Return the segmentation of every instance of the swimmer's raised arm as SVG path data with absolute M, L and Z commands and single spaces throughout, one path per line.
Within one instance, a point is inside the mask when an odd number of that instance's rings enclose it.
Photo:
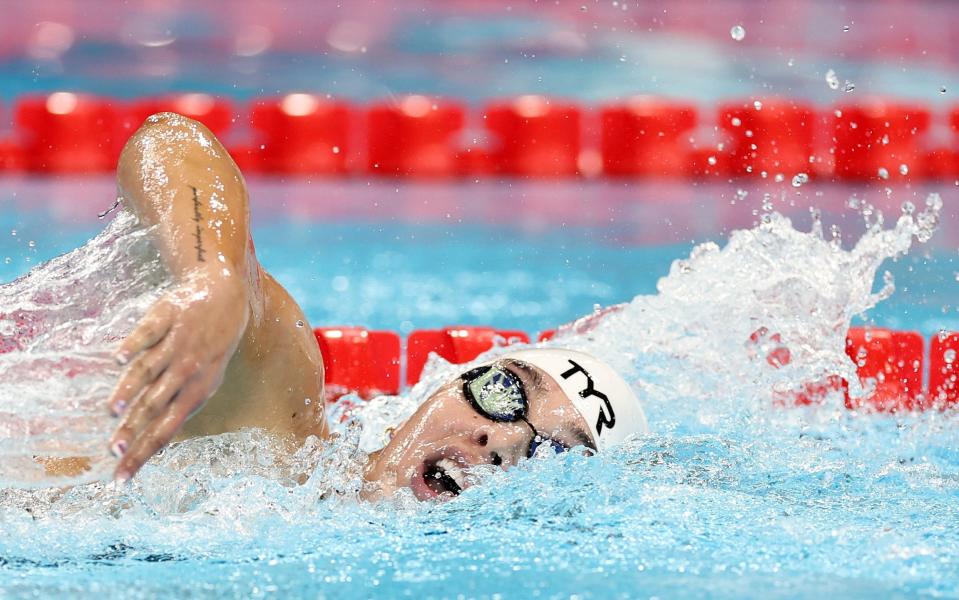
M 249 251 L 250 233 L 247 191 L 241 174 L 227 152 L 214 135 L 200 123 L 173 113 L 160 113 L 149 118 L 125 145 L 119 161 L 117 176 L 121 198 L 137 215 L 142 223 L 158 230 L 154 240 L 167 267 L 176 278 L 200 271 L 252 281 L 251 267 L 256 262 Z
M 123 420 L 110 441 L 113 452 L 122 457 L 116 472 L 117 479 L 129 479 L 150 457 L 169 442 L 185 422 L 219 388 L 228 364 L 251 321 L 262 315 L 264 299 L 258 284 L 260 272 L 250 248 L 248 201 L 242 175 L 218 140 L 202 124 L 171 113 L 150 117 L 125 146 L 118 167 L 118 185 L 122 199 L 154 233 L 153 240 L 175 282 L 174 289 L 152 307 L 119 348 L 116 361 L 129 365 L 109 401 L 109 409 Z

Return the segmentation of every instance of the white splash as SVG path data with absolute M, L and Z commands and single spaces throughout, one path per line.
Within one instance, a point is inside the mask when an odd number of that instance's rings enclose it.
M 92 457 L 91 469 L 71 482 L 100 480 L 109 474 L 112 461 L 106 454 L 105 441 L 116 424 L 108 414 L 105 401 L 120 371 L 111 358 L 116 345 L 163 290 L 168 277 L 144 229 L 139 229 L 134 215 L 120 210 L 112 223 L 98 236 L 79 249 L 49 261 L 10 283 L 0 286 L 0 485 L 49 485 L 58 481 L 44 474 L 44 466 L 33 457 Z

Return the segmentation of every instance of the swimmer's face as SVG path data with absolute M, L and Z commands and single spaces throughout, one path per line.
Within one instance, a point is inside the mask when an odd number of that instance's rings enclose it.
M 478 412 L 464 395 L 463 379 L 457 378 L 440 387 L 395 434 L 389 444 L 371 459 L 365 477 L 373 489 L 365 496 L 372 498 L 388 496 L 400 488 L 409 487 L 418 500 L 453 498 L 474 482 L 469 470 L 476 465 L 492 465 L 506 469 L 526 458 L 535 435 L 532 429 L 553 442 L 553 446 L 595 448 L 584 419 L 554 381 L 540 369 L 516 360 L 504 360 L 494 363 L 520 380 L 528 401 L 528 424 L 521 420 L 514 422 L 496 422 Z M 547 440 L 545 446 L 552 447 Z

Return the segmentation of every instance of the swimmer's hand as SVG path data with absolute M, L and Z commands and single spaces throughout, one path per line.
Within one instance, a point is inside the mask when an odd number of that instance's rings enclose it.
M 134 476 L 147 460 L 171 441 L 181 427 L 219 388 L 227 366 L 246 328 L 250 313 L 249 290 L 243 279 L 220 266 L 216 269 L 197 269 L 183 278 L 176 287 L 153 305 L 134 330 L 122 343 L 116 355 L 117 362 L 128 366 L 108 402 L 111 413 L 123 419 L 110 440 L 110 450 L 121 459 L 114 474 L 116 481 L 125 481 Z

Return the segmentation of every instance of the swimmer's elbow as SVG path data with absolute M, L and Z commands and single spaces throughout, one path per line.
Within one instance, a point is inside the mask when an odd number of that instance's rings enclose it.
M 194 149 L 220 146 L 214 135 L 202 123 L 179 114 L 170 112 L 160 112 L 147 117 L 137 130 L 128 140 L 123 149 L 120 159 L 120 168 L 131 162 L 139 162 L 146 158 L 175 157 L 179 154 L 187 153 Z
M 195 171 L 213 167 L 237 180 L 242 185 L 242 177 L 226 150 L 212 132 L 200 122 L 173 112 L 162 112 L 149 116 L 126 143 L 120 156 L 117 172 L 118 179 L 121 189 L 135 188 L 147 184 L 146 180 L 152 177 L 159 182 L 175 179 L 174 174 L 182 173 L 184 169 Z

